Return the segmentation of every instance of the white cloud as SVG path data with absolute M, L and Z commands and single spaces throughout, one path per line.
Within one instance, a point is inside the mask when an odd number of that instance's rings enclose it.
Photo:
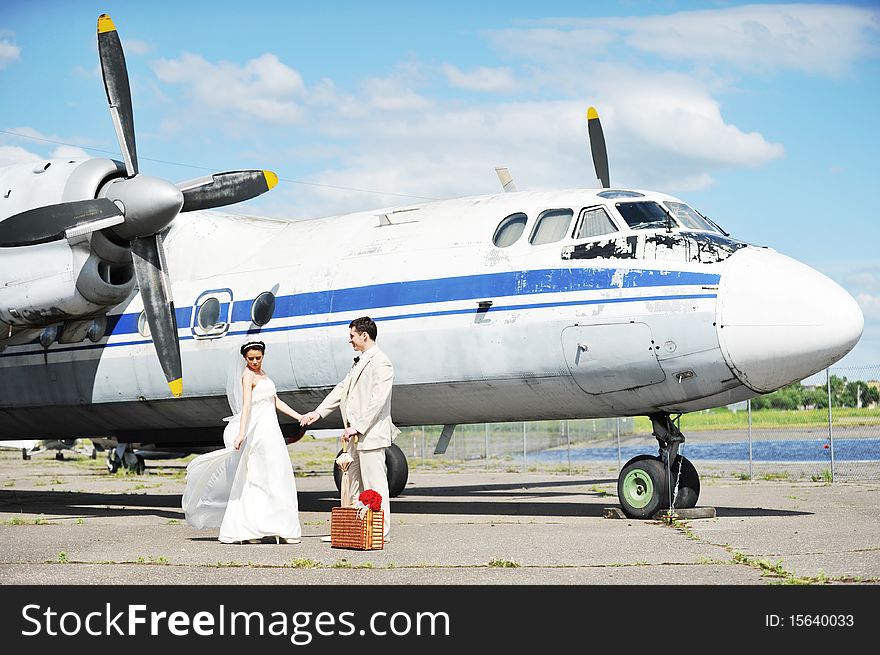
M 846 285 L 850 288 L 870 292 L 876 295 L 880 295 L 880 268 L 867 268 L 847 274 L 845 279 Z
M 0 70 L 6 66 L 11 62 L 20 60 L 21 48 L 12 44 L 5 39 L 0 40 Z
M 583 52 L 584 39 L 578 35 L 589 29 L 601 36 L 594 43 L 592 58 L 601 58 L 604 48 L 618 47 L 675 60 L 704 63 L 722 62 L 750 69 L 790 69 L 834 75 L 846 70 L 857 59 L 877 52 L 877 38 L 880 33 L 880 13 L 876 9 L 830 4 L 757 4 L 713 10 L 703 10 L 643 17 L 580 19 L 559 19 L 540 21 L 540 28 L 500 31 L 492 35 L 495 43 L 509 51 L 543 59 L 560 58 L 560 51 Z
M 697 190 L 711 184 L 710 171 L 722 168 L 757 167 L 784 156 L 784 147 L 780 144 L 769 142 L 758 132 L 746 132 L 724 120 L 719 103 L 711 97 L 703 85 L 686 76 L 671 73 L 661 74 L 607 67 L 597 71 L 596 76 L 599 108 L 608 146 L 612 183 L 661 188 L 677 191 Z M 615 83 L 620 78 L 629 80 L 625 86 Z M 608 111 L 601 110 L 607 103 Z
M 267 53 L 242 65 L 224 61 L 213 63 L 196 54 L 184 53 L 179 60 L 162 59 L 154 63 L 153 67 L 159 79 L 169 84 L 180 85 L 193 101 L 194 106 L 188 110 L 196 116 L 207 110 L 226 115 L 232 112 L 238 115 L 250 116 L 267 122 L 282 124 L 294 123 L 301 119 L 302 111 L 299 101 L 303 96 L 305 88 L 301 75 L 297 71 L 286 66 L 273 54 Z
M 140 55 L 145 55 L 151 52 L 154 48 L 152 44 L 143 41 L 127 38 L 122 40 L 122 45 L 125 53 L 128 53 Z
M 89 154 L 81 148 L 73 146 L 61 145 L 51 152 L 50 158 L 65 159 L 78 159 L 89 158 L 93 156 Z
M 79 159 L 93 157 L 87 151 L 80 147 L 63 143 L 65 141 L 83 141 L 75 137 L 65 138 L 53 135 L 46 135 L 35 129 L 27 126 L 11 128 L 8 133 L 0 134 L 0 165 L 4 165 L 48 159 Z M 3 143 L 15 139 L 16 135 L 25 138 L 33 147 L 42 151 L 38 153 L 19 146 L 7 145 Z
M 866 320 L 875 320 L 880 321 L 880 295 L 873 295 L 866 293 L 860 293 L 855 296 L 855 298 L 862 310 Z
M 496 68 L 480 67 L 466 74 L 454 65 L 444 64 L 442 68 L 447 80 L 452 86 L 469 90 L 496 93 L 508 93 L 518 90 L 519 86 L 515 79 L 512 69 L 508 68 Z
M 5 166 L 15 164 L 39 161 L 42 157 L 18 146 L 0 145 L 0 166 Z
M 418 64 L 414 62 L 406 62 L 398 65 L 390 75 L 382 78 L 371 78 L 364 81 L 361 85 L 361 89 L 365 96 L 368 104 L 377 109 L 397 112 L 406 111 L 424 111 L 432 105 L 431 101 L 417 92 L 415 88 L 424 84 L 425 78 Z
M 407 87 L 400 80 L 393 78 L 386 78 L 380 79 L 376 78 L 365 81 L 362 86 L 370 105 L 380 110 L 401 111 L 427 109 L 431 103 L 426 99 Z

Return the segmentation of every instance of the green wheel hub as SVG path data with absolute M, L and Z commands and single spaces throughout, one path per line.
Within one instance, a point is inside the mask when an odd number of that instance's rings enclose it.
M 634 469 L 625 476 L 622 487 L 625 500 L 631 507 L 638 508 L 643 508 L 650 502 L 654 495 L 654 485 L 650 476 L 646 471 L 639 469 Z

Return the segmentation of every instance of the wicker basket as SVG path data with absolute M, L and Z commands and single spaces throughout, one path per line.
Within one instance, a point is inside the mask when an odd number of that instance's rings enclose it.
M 383 549 L 384 542 L 383 538 L 384 518 L 383 511 L 373 511 L 368 509 L 363 512 L 363 518 L 358 517 L 359 509 L 354 507 L 333 507 L 331 511 L 331 546 L 335 548 L 344 548 L 360 550 L 374 550 Z

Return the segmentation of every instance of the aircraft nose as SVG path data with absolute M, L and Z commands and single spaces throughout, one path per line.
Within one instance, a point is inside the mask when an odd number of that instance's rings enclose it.
M 852 296 L 832 280 L 815 270 L 795 260 L 768 249 L 750 247 L 738 251 L 730 257 L 720 282 L 717 307 L 716 324 L 722 353 L 729 367 L 745 385 L 756 391 L 768 392 L 810 376 L 839 360 L 855 346 L 863 332 L 864 318 L 860 308 Z

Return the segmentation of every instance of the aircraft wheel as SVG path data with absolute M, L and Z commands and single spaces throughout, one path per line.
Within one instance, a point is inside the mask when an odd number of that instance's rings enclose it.
M 392 443 L 386 450 L 386 466 L 389 488 L 389 493 L 392 498 L 398 496 L 404 489 L 408 479 L 408 463 L 405 454 L 396 444 Z
M 133 470 L 134 470 L 137 475 L 141 475 L 145 473 L 145 461 L 143 456 L 138 454 L 136 457 L 136 462 Z
M 95 460 L 97 457 L 97 448 L 93 447 L 90 454 L 90 459 Z
M 680 509 L 686 509 L 695 507 L 699 498 L 700 488 L 700 482 L 698 474 L 693 464 L 686 458 L 682 456 L 678 456 L 671 469 L 674 477 L 676 471 L 679 471 L 678 490 L 673 507 Z
M 56 461 L 62 461 L 65 459 L 63 454 L 61 451 L 57 451 L 59 452 L 56 452 L 55 457 Z
M 645 455 L 640 455 L 629 460 L 622 470 L 618 478 L 618 499 L 627 518 L 642 519 L 650 518 L 668 504 L 668 491 L 666 470 L 662 461 L 656 457 Z
M 397 497 L 404 489 L 408 480 L 408 464 L 405 455 L 399 447 L 392 443 L 390 447 L 386 448 L 386 469 L 389 487 L 389 493 L 390 497 Z M 333 468 L 334 480 L 337 490 L 341 490 L 342 472 L 334 463 Z M 341 448 L 337 454 L 337 458 L 343 452 Z
M 111 474 L 117 472 L 119 468 L 119 460 L 112 456 L 115 455 L 115 451 L 110 451 L 110 455 L 107 460 L 107 466 L 108 470 Z

